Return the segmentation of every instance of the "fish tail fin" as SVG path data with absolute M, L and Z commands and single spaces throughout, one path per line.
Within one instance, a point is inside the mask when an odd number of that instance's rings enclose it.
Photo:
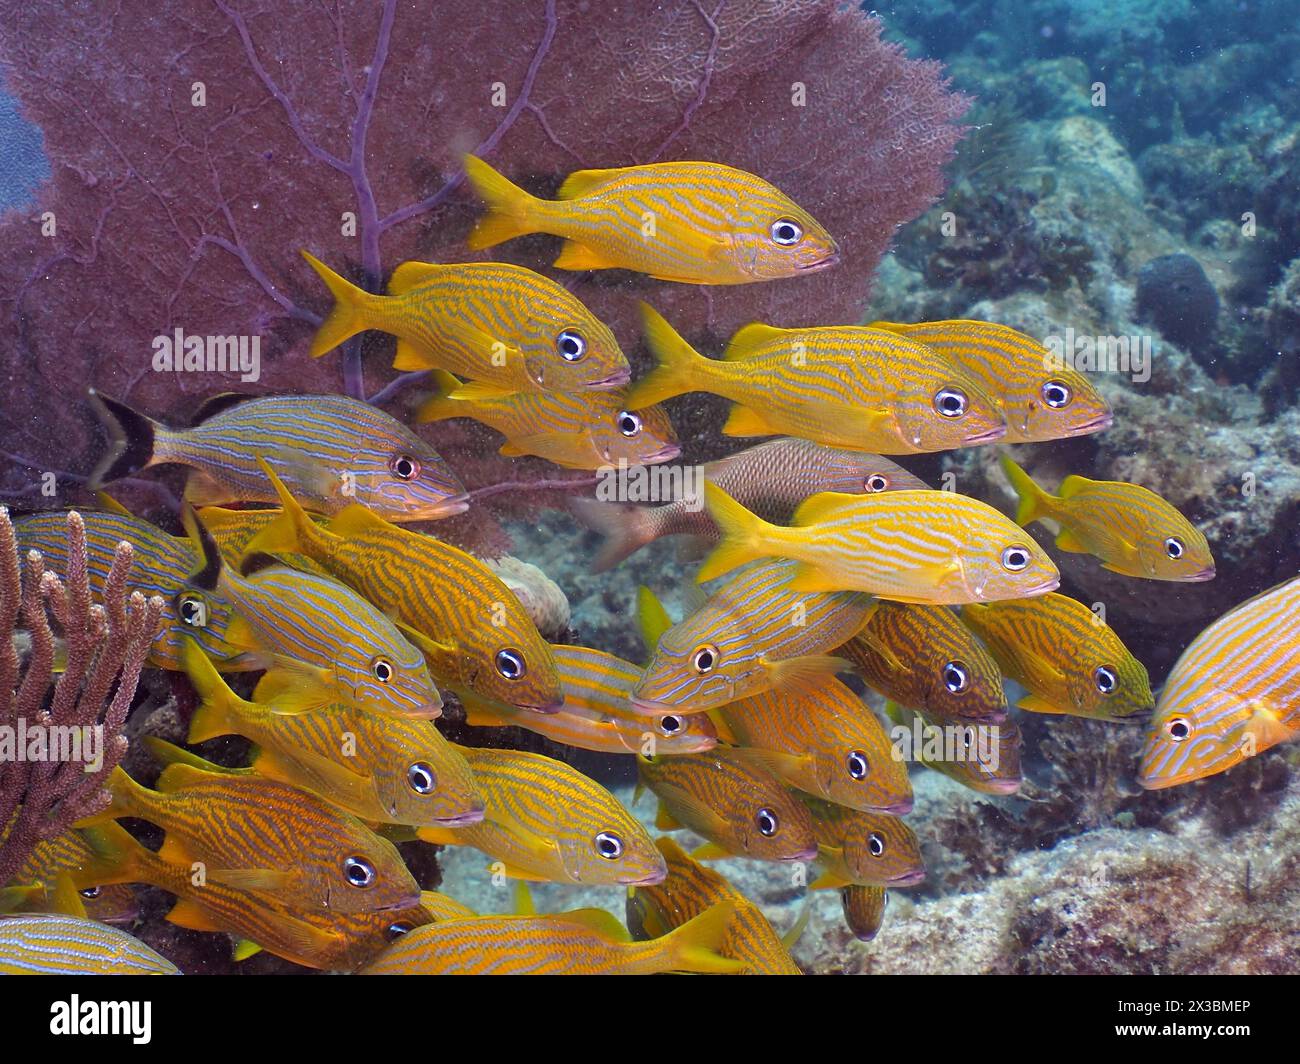
M 478 221 L 467 239 L 467 246 L 476 250 L 490 247 L 522 235 L 535 232 L 534 217 L 535 208 L 541 201 L 510 181 L 487 163 L 473 155 L 465 155 L 464 162 L 466 175 L 471 185 L 487 206 L 488 210 Z
M 110 439 L 109 448 L 91 475 L 88 485 L 92 491 L 97 491 L 102 484 L 135 474 L 154 463 L 158 438 L 169 431 L 164 426 L 123 403 L 102 394 L 92 388 L 87 394 L 93 410 L 108 432 Z
M 188 576 L 187 583 L 196 588 L 207 591 L 213 591 L 217 588 L 223 567 L 221 556 L 216 543 L 207 527 L 202 523 L 192 505 L 187 502 L 182 505 L 181 518 L 182 524 L 192 544 L 199 554 L 201 562 L 201 566 Z
M 128 775 L 121 766 L 115 766 L 104 783 L 111 797 L 110 803 L 101 810 L 76 822 L 75 827 L 94 826 L 110 823 L 121 817 L 138 817 L 149 819 L 148 812 L 151 807 L 148 797 L 150 792 Z
M 1025 526 L 1046 515 L 1047 510 L 1045 504 L 1051 498 L 1029 475 L 1026 471 L 1007 455 L 1001 455 L 1000 464 L 1019 500 L 1015 521 L 1021 526 Z
M 378 297 L 355 285 L 303 249 L 300 253 L 322 280 L 335 300 L 335 304 L 313 338 L 310 350 L 311 357 L 320 357 L 356 334 L 370 327 L 370 311 Z
M 232 725 L 237 707 L 244 703 L 227 684 L 202 648 L 192 638 L 183 640 L 181 659 L 184 670 L 202 701 L 191 718 L 187 741 L 194 744 L 216 737 L 235 733 Z
M 706 482 L 704 488 L 705 502 L 709 513 L 719 528 L 722 540 L 703 562 L 696 580 L 701 584 L 767 554 L 763 546 L 764 531 L 772 526 L 748 510 L 715 484 Z
M 272 555 L 279 553 L 300 553 L 315 527 L 311 519 L 263 456 L 257 459 L 263 474 L 267 476 L 277 494 L 281 507 L 281 513 L 250 539 L 244 550 L 243 559 L 250 559 L 259 554 Z
M 647 376 L 631 385 L 627 395 L 627 404 L 630 409 L 641 409 L 697 389 L 698 370 L 710 361 L 702 356 L 649 304 L 641 302 L 641 310 L 644 337 L 658 364 Z
M 572 500 L 572 511 L 588 529 L 600 533 L 604 538 L 597 556 L 590 570 L 597 573 L 607 571 L 656 538 L 657 531 L 653 508 L 629 504 L 618 504 L 583 498 Z
M 714 906 L 657 940 L 673 970 L 713 974 L 734 974 L 744 968 L 743 963 L 723 957 L 719 953 L 730 927 L 736 909 L 732 902 L 723 902 Z
M 462 387 L 462 382 L 451 373 L 440 369 L 431 369 L 429 373 L 429 379 L 434 389 L 432 395 L 419 409 L 416 420 L 421 423 L 438 421 L 452 418 L 470 416 L 473 406 L 463 400 L 451 398 L 452 394 Z
M 109 822 L 79 829 L 79 833 L 87 844 L 93 855 L 88 867 L 82 868 L 83 877 L 101 885 L 136 882 L 157 884 L 158 877 L 152 873 L 160 859 L 116 822 Z

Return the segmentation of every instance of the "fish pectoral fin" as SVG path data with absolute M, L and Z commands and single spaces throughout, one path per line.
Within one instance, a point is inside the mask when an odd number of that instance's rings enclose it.
M 263 768 L 263 761 L 268 762 L 265 768 L 272 768 L 280 778 L 301 776 L 302 772 L 295 773 L 294 768 L 299 766 L 312 776 L 317 777 L 315 781 L 323 798 L 349 798 L 354 806 L 368 801 L 373 805 L 374 795 L 374 781 L 372 776 L 359 772 L 312 751 L 299 746 L 284 747 L 290 762 L 286 763 L 284 757 L 272 750 L 265 750 L 259 758 L 258 767 Z
M 1251 716 L 1244 726 L 1243 733 L 1252 737 L 1256 745 L 1256 750 L 1261 750 L 1300 737 L 1300 732 L 1293 731 L 1279 719 L 1274 709 L 1257 704 Z
M 785 687 L 815 682 L 835 673 L 851 671 L 853 666 L 847 659 L 832 655 L 808 655 L 774 662 L 762 661 L 763 665 L 769 668 L 777 687 Z
M 847 886 L 853 885 L 850 880 L 828 869 L 824 869 L 814 881 L 809 884 L 809 890 L 838 889 Z
M 334 682 L 327 670 L 275 654 L 273 665 L 258 684 L 254 697 L 277 715 L 292 716 L 312 712 L 332 701 Z
M 556 433 L 540 433 L 511 437 L 500 449 L 500 453 L 507 456 L 536 455 L 547 459 L 553 463 L 571 468 L 578 468 L 549 456 L 548 452 L 555 452 L 561 448 L 568 449 L 579 436 L 574 433 L 554 432 Z
M 654 823 L 656 830 L 663 831 L 673 831 L 682 829 L 683 825 L 670 813 L 662 802 L 659 802 Z
M 456 643 L 446 643 L 437 641 L 418 629 L 400 620 L 394 619 L 394 624 L 405 637 L 418 649 L 427 655 L 440 656 L 444 657 L 456 654 L 459 648 Z
M 219 932 L 223 930 L 214 920 L 207 911 L 189 899 L 180 899 L 165 916 L 165 920 L 176 926 L 190 930 L 204 932 Z
M 236 962 L 240 962 L 249 958 L 262 951 L 263 947 L 249 939 L 240 939 L 234 946 L 232 950 L 232 959 Z
M 77 889 L 69 872 L 65 870 L 58 873 L 55 878 L 55 886 L 51 896 L 51 909 L 55 912 L 83 919 L 87 918 L 87 912 L 82 898 Z
M 291 883 L 291 874 L 285 870 L 266 868 L 255 869 L 210 869 L 207 873 L 207 879 L 235 889 L 250 890 L 282 891 Z
M 720 834 L 725 830 L 726 825 L 724 819 L 707 804 L 686 791 L 673 785 L 660 782 L 654 786 L 661 799 L 661 812 L 665 804 L 674 805 L 685 811 L 684 815 L 670 814 L 671 818 L 679 823 L 679 826 L 688 826 L 701 835 Z
M 509 863 L 502 863 L 502 873 L 509 878 L 534 882 L 550 882 L 548 877 Z M 496 869 L 496 862 L 489 866 L 489 871 L 493 873 Z
M 469 380 L 464 382 L 446 397 L 451 400 L 473 403 L 498 401 L 516 394 L 518 390 L 507 385 L 481 380 Z M 516 355 L 520 352 L 511 350 L 508 355 Z
M 695 860 L 714 860 L 725 859 L 736 856 L 729 851 L 714 842 L 705 842 L 690 853 Z
M 768 425 L 759 412 L 750 407 L 734 404 L 722 429 L 722 434 L 736 437 L 778 435 L 781 431 Z
M 801 775 L 800 770 L 810 761 L 810 756 L 806 754 L 801 755 L 788 752 L 755 747 L 738 746 L 732 753 L 740 759 L 767 769 L 788 783 Z
M 1035 713 L 1061 715 L 1067 712 L 1053 703 L 1037 695 L 1031 694 L 1017 702 L 1017 707 L 1026 711 Z
M 614 268 L 623 268 L 622 264 L 611 260 L 602 253 L 580 242 L 570 239 L 565 241 L 560 253 L 553 263 L 554 268 L 576 271 L 596 270 Z

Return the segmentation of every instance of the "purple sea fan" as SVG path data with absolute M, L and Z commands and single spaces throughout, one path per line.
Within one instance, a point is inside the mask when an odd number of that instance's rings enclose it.
M 88 575 L 84 524 L 77 512 L 68 513 L 69 567 L 64 579 L 46 569 L 40 552 L 29 552 L 24 572 L 7 510 L 0 506 L 0 729 L 7 733 L 0 740 L 0 806 L 0 886 L 13 877 L 37 842 L 60 836 L 75 821 L 106 805 L 105 780 L 127 749 L 121 731 L 134 697 L 140 672 L 161 620 L 163 600 L 127 590 L 126 583 L 134 552 L 128 543 L 120 544 L 103 589 L 103 604 L 92 603 Z M 24 668 L 14 641 L 20 625 L 29 633 L 30 647 Z M 56 681 L 56 640 L 52 620 L 61 635 L 66 659 Z M 79 741 L 68 747 L 86 755 L 80 758 L 60 758 L 61 744 L 75 736 Z M 30 759 L 34 750 L 41 751 L 41 759 Z

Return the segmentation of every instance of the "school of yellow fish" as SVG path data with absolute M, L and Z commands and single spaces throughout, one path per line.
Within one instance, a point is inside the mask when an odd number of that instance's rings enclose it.
M 1163 498 L 1139 485 L 1067 477 L 1053 495 L 1004 454 L 1001 464 L 1020 502 L 1015 521 L 979 499 L 930 487 L 885 456 L 1074 437 L 1107 429 L 1112 411 L 1084 376 L 1056 366 L 1035 340 L 999 324 L 966 320 L 787 329 L 760 322 L 741 328 L 718 359 L 697 352 L 648 304 L 641 315 L 657 368 L 635 383 L 616 336 L 561 284 L 510 263 L 401 264 L 382 294 L 368 293 L 304 251 L 335 301 L 310 349 L 319 358 L 364 329 L 393 334 L 396 369 L 428 371 L 420 422 L 472 417 L 504 436 L 501 451 L 588 470 L 669 462 L 681 453 L 663 401 L 701 390 L 731 401 L 726 436 L 771 438 L 703 467 L 703 496 L 642 505 L 582 499 L 573 510 L 604 537 L 598 572 L 662 537 L 678 537 L 707 589 L 675 624 L 649 587 L 636 602 L 646 660 L 547 642 L 517 598 L 482 561 L 411 525 L 462 512 L 470 503 L 462 483 L 430 444 L 381 410 L 341 396 L 217 397 L 189 427 L 166 426 L 106 396 L 91 396 L 113 439 L 93 481 L 96 487 L 160 464 L 189 467 L 180 536 L 137 519 L 106 494 L 85 518 L 92 579 L 103 579 L 120 540 L 136 547 L 135 583 L 168 603 L 149 664 L 186 674 L 198 696 L 187 742 L 241 735 L 253 744 L 247 766 L 226 767 L 156 738 L 145 741 L 164 769 L 152 788 L 115 769 L 107 810 L 37 850 L 1 898 L 0 971 L 176 973 L 176 966 L 114 925 L 136 915 L 129 884 L 149 884 L 174 895 L 173 924 L 231 936 L 237 960 L 261 950 L 314 969 L 368 973 L 800 973 L 790 953 L 809 912 L 783 934 L 708 862 L 732 857 L 810 865 L 809 888 L 838 890 L 849 931 L 867 941 L 881 929 L 887 893 L 924 880 L 920 841 L 904 820 L 914 801 L 906 760 L 919 761 L 982 793 L 1008 795 L 1020 788 L 1020 735 L 1003 680 L 1023 689 L 1018 710 L 1148 725 L 1138 779 L 1149 789 L 1205 778 L 1300 732 L 1300 578 L 1248 601 L 1213 624 L 1185 651 L 1156 703 L 1145 668 L 1092 609 L 1062 594 L 1054 560 L 1024 526 L 1051 522 L 1057 551 L 1089 553 L 1110 571 L 1145 580 L 1204 581 L 1216 572 L 1206 537 Z M 466 175 L 488 207 L 468 240 L 478 250 L 533 232 L 563 237 L 558 270 L 630 269 L 668 282 L 721 286 L 795 278 L 838 262 L 838 244 L 809 213 L 761 178 L 717 163 L 678 162 L 570 174 L 554 201 L 535 198 L 471 156 Z M 627 921 L 595 908 L 540 915 L 522 890 L 511 914 L 478 914 L 451 895 L 421 890 L 397 847 L 422 843 L 479 850 L 485 873 L 527 881 L 622 888 Z M 658 838 L 607 789 L 560 759 L 505 748 L 456 746 L 436 726 L 448 692 L 474 727 L 524 727 L 562 745 L 632 758 L 658 810 Z M 36 513 L 17 522 L 20 543 L 63 565 L 62 514 Z M 148 849 L 117 821 L 143 819 L 163 832 L 161 849 Z M 885 700 L 883 720 L 843 677 L 852 674 Z M 905 760 L 888 728 L 911 730 L 920 743 Z M 261 673 L 247 699 L 222 674 Z

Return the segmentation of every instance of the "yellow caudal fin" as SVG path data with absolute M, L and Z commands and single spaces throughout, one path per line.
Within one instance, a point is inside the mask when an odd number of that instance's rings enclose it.
M 656 310 L 643 302 L 641 306 L 643 329 L 647 344 L 657 361 L 657 366 L 647 376 L 630 387 L 626 401 L 629 409 L 641 409 L 685 393 L 698 390 L 699 371 L 708 367 L 709 361 L 695 351 Z
M 182 645 L 181 658 L 183 669 L 201 699 L 201 704 L 191 718 L 187 741 L 191 743 L 199 743 L 219 736 L 236 733 L 235 720 L 240 706 L 246 704 L 225 682 L 206 653 L 193 639 L 185 638 Z
M 467 245 L 472 249 L 488 248 L 519 236 L 537 231 L 533 219 L 540 201 L 510 181 L 482 160 L 472 155 L 465 155 L 464 162 L 466 175 L 471 185 L 487 206 L 487 213 L 479 219 L 467 240 Z
M 313 339 L 310 349 L 311 357 L 319 357 L 358 333 L 372 327 L 372 315 L 377 302 L 381 299 L 348 281 L 305 250 L 301 250 L 302 255 L 324 282 L 335 299 L 335 304 Z
M 1008 455 L 1002 455 L 1000 459 L 1001 466 L 1019 500 L 1016 518 L 1018 525 L 1025 526 L 1050 513 L 1049 506 L 1052 497 L 1034 482 L 1030 476 L 1015 462 Z
M 712 907 L 657 941 L 661 948 L 660 956 L 670 966 L 668 970 L 716 974 L 735 974 L 746 966 L 741 962 L 721 956 L 718 952 L 724 943 L 735 909 L 732 902 L 723 902 Z
M 101 885 L 128 882 L 154 883 L 158 877 L 150 874 L 151 868 L 159 866 L 161 862 L 137 840 L 115 822 L 110 821 L 101 825 L 80 829 L 79 833 L 94 855 L 91 862 L 80 870 L 85 878 L 92 878 Z
M 663 633 L 672 627 L 673 623 L 661 601 L 648 586 L 640 585 L 637 594 L 637 618 L 646 652 L 648 658 L 653 656 Z
M 429 370 L 429 379 L 434 389 L 433 394 L 420 408 L 417 414 L 417 421 L 423 423 L 461 417 L 472 416 L 473 408 L 471 404 L 459 398 L 450 397 L 462 387 L 463 382 L 449 372 L 439 369 Z
M 766 556 L 771 552 L 764 549 L 765 533 L 773 527 L 748 510 L 715 484 L 706 482 L 704 488 L 706 507 L 721 533 L 722 541 L 703 562 L 697 576 L 697 582 L 704 583 L 722 575 L 750 561 Z
M 74 827 L 82 827 L 109 823 L 120 817 L 135 816 L 147 820 L 154 804 L 150 800 L 151 792 L 131 778 L 120 766 L 116 766 L 108 776 L 107 785 L 112 800 L 106 808 L 77 822 Z

